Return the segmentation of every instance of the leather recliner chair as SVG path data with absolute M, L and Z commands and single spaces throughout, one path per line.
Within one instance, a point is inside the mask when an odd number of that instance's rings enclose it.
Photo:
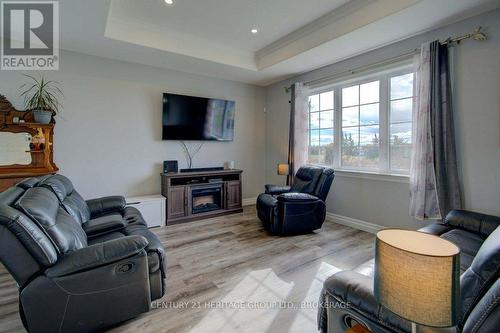
M 132 207 L 126 207 L 124 198 L 119 196 L 108 197 L 86 201 L 74 189 L 70 180 L 61 175 L 28 179 L 0 193 L 0 259 L 17 282 L 19 290 L 20 314 L 26 329 L 31 332 L 87 332 L 100 330 L 150 310 L 152 300 L 162 297 L 165 291 L 165 256 L 163 247 L 156 235 L 149 231 L 139 211 Z
M 326 208 L 325 201 L 334 178 L 334 170 L 326 167 L 312 166 L 311 165 L 300 167 L 294 178 L 293 186 L 286 186 L 266 185 L 266 191 L 258 196 L 257 201 L 257 213 L 264 226 L 271 234 L 282 235 L 289 235 L 309 233 L 317 229 L 321 228 L 326 216 Z
M 444 223 L 437 223 L 424 227 L 420 231 L 432 234 L 451 241 L 460 248 L 460 260 L 461 272 L 460 285 L 461 301 L 459 307 L 459 321 L 457 326 L 453 328 L 443 328 L 419 327 L 419 332 L 459 333 L 500 333 L 500 217 L 462 210 L 453 210 L 447 216 Z M 334 274 L 325 281 L 320 299 L 321 306 L 318 312 L 318 328 L 322 333 L 344 332 L 354 325 L 359 324 L 367 328 L 372 333 L 394 333 L 411 332 L 411 323 L 391 312 L 376 302 L 373 289 L 374 260 L 370 260 L 351 271 L 344 271 Z

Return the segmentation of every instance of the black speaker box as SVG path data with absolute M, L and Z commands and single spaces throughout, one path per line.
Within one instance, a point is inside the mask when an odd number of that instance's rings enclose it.
M 166 173 L 177 173 L 178 171 L 178 161 L 164 161 L 163 164 L 163 172 Z

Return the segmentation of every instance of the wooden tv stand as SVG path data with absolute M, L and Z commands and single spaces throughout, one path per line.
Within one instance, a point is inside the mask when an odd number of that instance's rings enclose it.
M 177 224 L 216 216 L 242 212 L 242 202 L 241 179 L 242 170 L 222 170 L 218 171 L 191 172 L 173 173 L 161 173 L 162 185 L 162 195 L 167 198 L 167 225 Z

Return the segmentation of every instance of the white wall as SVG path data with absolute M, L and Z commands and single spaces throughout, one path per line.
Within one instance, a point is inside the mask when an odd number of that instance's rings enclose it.
M 160 174 L 163 160 L 178 160 L 181 168 L 186 166 L 185 158 L 178 141 L 161 141 L 162 92 L 168 92 L 236 100 L 235 127 L 235 140 L 231 142 L 207 142 L 195 158 L 193 167 L 220 166 L 227 160 L 234 160 L 237 168 L 243 169 L 243 198 L 255 197 L 262 189 L 265 177 L 265 139 L 264 92 L 262 88 L 239 83 L 91 56 L 70 52 L 62 52 L 60 70 L 42 73 L 49 78 L 59 81 L 64 94 L 62 113 L 55 128 L 55 161 L 61 173 L 70 177 L 81 194 L 88 198 L 113 194 L 136 195 L 160 193 Z M 22 109 L 22 101 L 19 97 L 19 87 L 26 79 L 17 71 L 0 71 L 0 93 L 5 95 L 17 108 Z
M 420 46 L 422 42 L 470 33 L 475 26 L 483 26 L 488 35 L 488 40 L 484 42 L 465 41 L 453 50 L 455 84 L 454 89 L 455 117 L 457 136 L 457 142 L 466 208 L 493 214 L 500 215 L 500 151 L 499 134 L 500 54 L 500 10 L 488 13 L 375 50 L 304 74 L 268 87 L 267 92 L 266 133 L 267 137 L 266 156 L 266 181 L 272 183 L 284 183 L 284 178 L 276 175 L 276 162 L 286 162 L 288 139 L 289 97 L 282 88 L 294 82 L 321 78 L 406 53 Z M 328 212 L 389 227 L 417 228 L 423 224 L 410 218 L 408 214 L 409 198 L 408 184 L 395 182 L 338 176 L 335 180 L 327 201 Z

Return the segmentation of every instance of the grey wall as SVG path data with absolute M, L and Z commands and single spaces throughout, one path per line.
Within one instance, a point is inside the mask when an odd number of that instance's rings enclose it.
M 500 9 L 449 26 L 414 37 L 304 74 L 268 87 L 267 92 L 266 134 L 267 138 L 266 155 L 266 181 L 273 183 L 283 183 L 284 179 L 276 175 L 276 163 L 286 161 L 288 133 L 289 97 L 282 88 L 294 82 L 321 78 L 406 53 L 420 46 L 421 42 L 469 33 L 475 27 L 481 25 L 488 34 L 488 40 L 483 42 L 466 41 L 453 49 L 454 75 L 454 96 L 459 164 L 461 169 L 465 203 L 466 208 L 500 215 L 500 150 L 499 135 L 500 53 Z M 339 175 L 335 181 L 327 201 L 328 211 L 337 214 L 385 226 L 416 228 L 423 223 L 412 220 L 408 215 L 409 192 L 407 183 L 348 177 Z
M 262 88 L 239 83 L 178 72 L 69 52 L 62 52 L 60 70 L 43 73 L 49 78 L 59 81 L 64 94 L 62 117 L 58 118 L 55 130 L 55 161 L 62 173 L 70 177 L 84 196 L 89 197 L 113 194 L 138 195 L 160 193 L 160 173 L 162 169 L 162 161 L 168 159 L 179 160 L 180 167 L 187 167 L 179 142 L 161 140 L 161 93 L 170 92 L 236 100 L 235 141 L 226 143 L 207 142 L 196 157 L 194 167 L 219 166 L 225 161 L 234 160 L 237 168 L 243 169 L 243 198 L 255 197 L 263 187 L 265 175 L 265 137 L 264 92 Z M 26 80 L 19 72 L 0 71 L 0 93 L 5 94 L 18 108 L 22 109 L 22 101 L 19 97 L 19 86 Z

